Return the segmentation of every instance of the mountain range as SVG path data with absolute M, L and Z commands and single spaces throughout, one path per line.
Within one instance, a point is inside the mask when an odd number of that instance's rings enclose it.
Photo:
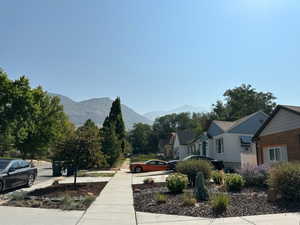
M 154 111 L 143 114 L 143 116 L 147 118 L 152 121 L 153 121 L 157 118 L 166 115 L 176 113 L 176 114 L 184 112 L 188 112 L 193 113 L 193 112 L 197 113 L 199 112 L 203 112 L 208 111 L 203 107 L 197 107 L 190 105 L 185 105 L 181 106 L 169 111 Z
M 64 111 L 69 117 L 72 122 L 77 126 L 83 125 L 86 120 L 89 119 L 93 120 L 97 125 L 102 126 L 105 119 L 108 116 L 113 100 L 107 97 L 99 98 L 94 98 L 82 101 L 75 101 L 68 97 L 59 94 L 51 93 L 47 93 L 51 96 L 56 96 L 60 98 L 61 103 L 64 107 Z M 155 111 L 147 113 L 142 115 L 136 112 L 128 106 L 122 104 L 121 108 L 123 115 L 124 122 L 127 129 L 131 129 L 135 123 L 141 123 L 152 124 L 155 118 L 169 114 L 175 113 L 188 112 L 202 112 L 207 111 L 202 107 L 196 107 L 189 105 L 184 105 L 169 111 Z
M 102 126 L 103 122 L 108 115 L 113 101 L 109 98 L 106 97 L 102 98 L 95 98 L 87 100 L 77 102 L 68 97 L 58 94 L 53 93 L 49 93 L 50 96 L 55 96 L 59 97 L 64 108 L 65 113 L 69 116 L 70 120 L 77 126 L 82 125 L 88 119 L 93 120 L 97 125 Z M 141 123 L 152 124 L 152 121 L 145 117 L 139 114 L 132 109 L 127 106 L 122 104 L 121 108 L 123 115 L 124 122 L 127 129 L 131 129 L 135 123 Z

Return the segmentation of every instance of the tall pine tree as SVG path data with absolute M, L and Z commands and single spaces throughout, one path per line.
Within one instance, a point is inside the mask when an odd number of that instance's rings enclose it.
M 103 135 L 102 144 L 103 152 L 107 155 L 108 159 L 108 162 L 111 166 L 117 160 L 124 151 L 125 141 L 125 135 L 126 137 L 125 127 L 122 114 L 121 107 L 121 102 L 119 96 L 112 104 L 111 109 L 109 115 L 105 120 L 103 124 L 102 131 L 102 137 Z

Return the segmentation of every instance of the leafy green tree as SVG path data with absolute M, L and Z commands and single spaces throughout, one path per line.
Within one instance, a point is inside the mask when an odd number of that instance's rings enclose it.
M 226 120 L 233 121 L 258 111 L 261 110 L 267 114 L 269 114 L 272 112 L 276 105 L 275 101 L 276 99 L 272 93 L 268 92 L 259 92 L 254 88 L 250 85 L 242 84 L 241 86 L 233 89 L 228 89 L 224 94 L 225 99 L 225 103 L 219 101 L 214 105 L 213 111 L 218 119 L 222 120 Z
M 136 123 L 133 127 L 129 134 L 129 140 L 131 144 L 133 149 L 133 153 L 138 154 L 146 154 L 152 152 L 156 152 L 158 149 L 158 142 L 157 138 L 154 133 L 151 126 L 147 124 L 140 123 Z
M 9 80 L 7 74 L 0 69 L 0 124 L 1 134 L 3 134 L 7 137 L 11 137 L 12 145 L 21 152 L 23 158 L 29 157 L 33 158 L 46 156 L 51 146 L 55 141 L 62 136 L 65 131 L 62 126 L 68 119 L 64 113 L 63 108 L 60 104 L 59 99 L 55 97 L 51 97 L 40 87 L 33 89 L 30 87 L 29 80 L 24 76 L 23 76 L 16 80 Z
M 95 123 L 91 120 L 90 119 L 86 121 L 84 125 L 78 128 L 76 132 L 78 138 L 85 141 L 86 147 L 85 145 L 86 153 L 85 152 L 87 163 L 85 166 L 87 168 L 102 168 L 107 166 L 107 163 L 104 155 L 102 151 L 101 150 L 101 138 L 99 130 Z

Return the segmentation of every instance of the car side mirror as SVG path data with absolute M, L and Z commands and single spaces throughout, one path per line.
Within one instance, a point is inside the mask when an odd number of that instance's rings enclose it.
M 14 167 L 10 167 L 8 171 L 8 173 L 14 172 L 16 169 Z

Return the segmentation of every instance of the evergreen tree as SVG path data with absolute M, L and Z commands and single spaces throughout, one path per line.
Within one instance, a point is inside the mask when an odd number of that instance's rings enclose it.
M 105 120 L 103 124 L 102 131 L 101 129 L 103 139 L 102 140 L 102 146 L 104 154 L 106 154 L 109 165 L 112 166 L 115 161 L 120 157 L 122 153 L 125 153 L 127 144 L 126 138 L 125 140 L 126 134 L 125 127 L 122 114 L 120 98 L 118 97 L 112 104 L 111 109 L 109 115 Z
M 110 124 L 109 126 L 103 128 L 102 131 L 102 143 L 103 153 L 105 154 L 107 161 L 107 163 L 111 166 L 113 165 L 116 160 L 120 157 L 121 153 L 121 144 L 116 134 L 114 124 Z

